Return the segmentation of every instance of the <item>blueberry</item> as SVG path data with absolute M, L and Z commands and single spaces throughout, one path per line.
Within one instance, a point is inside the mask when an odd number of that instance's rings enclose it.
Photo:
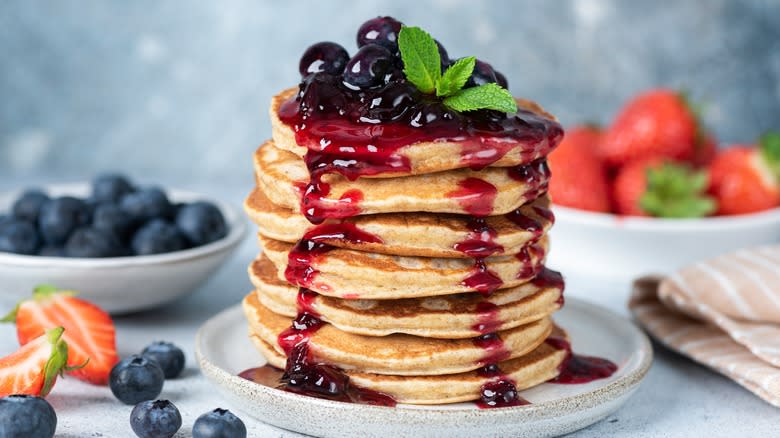
M 12 214 L 14 218 L 21 220 L 27 221 L 34 224 L 37 223 L 38 218 L 41 208 L 50 198 L 43 192 L 39 190 L 28 190 L 21 195 L 14 203 L 12 207 Z
M 173 207 L 166 195 L 160 188 L 147 188 L 125 195 L 120 202 L 120 206 L 129 216 L 134 222 L 141 223 L 156 218 L 168 217 Z
M 187 242 L 184 236 L 175 225 L 160 219 L 156 219 L 147 223 L 136 232 L 132 238 L 131 243 L 131 248 L 136 255 L 147 255 L 171 252 L 181 250 L 187 248 Z
M 247 435 L 247 430 L 242 420 L 228 410 L 218 408 L 210 412 L 204 414 L 197 418 L 193 426 L 192 433 L 192 438 L 245 438 Z
M 124 196 L 134 191 L 133 187 L 124 175 L 113 173 L 106 173 L 95 178 L 92 183 L 92 198 L 99 202 L 118 202 Z
M 38 250 L 37 255 L 45 257 L 66 257 L 66 252 L 64 247 L 47 245 L 48 246 L 44 246 Z
M 28 395 L 10 395 L 0 399 L 0 437 L 7 438 L 50 438 L 54 436 L 57 423 L 56 413 L 52 407 L 44 398 Z
M 472 74 L 466 83 L 465 88 L 478 86 L 490 83 L 496 83 L 497 79 L 494 71 L 491 65 L 483 61 L 477 60 Z
M 348 52 L 339 44 L 331 42 L 320 42 L 309 46 L 300 59 L 299 68 L 299 72 L 304 77 L 312 73 L 324 72 L 331 75 L 337 75 L 342 73 L 346 64 L 349 60 Z
M 134 407 L 131 413 L 130 420 L 131 428 L 138 437 L 145 438 L 168 438 L 173 437 L 180 428 L 182 424 L 182 418 L 180 412 L 174 404 L 167 400 L 148 400 L 139 403 Z
M 211 203 L 207 202 L 196 202 L 188 205 L 181 208 L 176 217 L 176 224 L 179 229 L 190 242 L 196 246 L 204 245 L 220 239 L 227 235 L 227 226 L 224 218 L 218 207 Z
M 110 203 L 101 203 L 95 207 L 93 214 L 92 225 L 94 228 L 111 234 L 122 241 L 127 241 L 133 229 L 133 222 L 129 216 L 116 204 Z
M 185 362 L 185 357 L 183 351 L 173 344 L 166 342 L 159 341 L 151 344 L 142 351 L 141 355 L 148 359 L 156 361 L 162 369 L 166 379 L 178 377 L 184 368 Z
M 114 257 L 122 255 L 122 247 L 119 241 L 114 234 L 104 230 L 97 229 L 93 227 L 83 227 L 74 231 L 68 239 L 65 245 L 65 252 L 68 257 L 94 258 L 105 257 Z
M 393 69 L 395 60 L 393 54 L 384 47 L 374 44 L 370 44 L 362 47 L 349 61 L 343 74 L 345 82 L 352 87 L 365 88 L 381 84 L 385 74 Z
M 142 401 L 154 399 L 159 395 L 162 389 L 164 380 L 164 373 L 158 364 L 139 355 L 133 355 L 124 359 L 114 366 L 110 373 L 109 380 L 109 385 L 116 398 L 126 404 L 136 404 Z
M 508 89 L 508 82 L 505 76 L 501 73 L 497 71 L 494 71 L 497 82 L 502 88 Z
M 35 226 L 28 222 L 19 220 L 11 220 L 0 226 L 0 252 L 8 252 L 26 255 L 31 255 L 35 254 L 40 244 L 40 239 L 36 230 Z
M 357 46 L 360 48 L 370 44 L 376 44 L 384 47 L 394 54 L 398 51 L 398 36 L 402 27 L 402 23 L 391 17 L 378 17 L 367 21 L 361 25 L 357 33 Z
M 57 245 L 63 244 L 71 233 L 77 228 L 89 223 L 90 219 L 89 209 L 84 201 L 71 197 L 67 196 L 50 200 L 43 204 L 38 219 L 38 227 L 42 237 L 45 242 L 50 244 Z

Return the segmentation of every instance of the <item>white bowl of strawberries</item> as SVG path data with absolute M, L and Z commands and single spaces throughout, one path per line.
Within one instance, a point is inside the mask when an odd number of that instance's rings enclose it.
M 671 90 L 659 89 L 641 94 L 627 103 L 611 125 L 604 130 L 588 126 L 575 127 L 567 131 L 565 140 L 548 158 L 553 173 L 550 188 L 557 220 L 552 232 L 555 248 L 549 259 L 550 266 L 568 272 L 627 280 L 649 274 L 666 274 L 688 264 L 742 248 L 780 242 L 780 134 L 765 134 L 755 145 L 734 145 L 718 149 L 712 135 L 705 131 L 683 97 Z

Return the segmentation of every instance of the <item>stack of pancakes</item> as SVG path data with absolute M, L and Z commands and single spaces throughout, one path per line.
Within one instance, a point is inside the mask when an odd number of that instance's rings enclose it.
M 563 305 L 563 283 L 559 274 L 543 267 L 549 244 L 546 234 L 553 222 L 546 190 L 549 175 L 543 155 L 556 144 L 513 144 L 501 150 L 502 156 L 483 169 L 470 169 L 466 144 L 451 140 L 410 144 L 397 151 L 409 161 L 405 172 L 379 173 L 351 180 L 335 172 L 321 176 L 328 188 L 318 200 L 318 208 L 342 209 L 346 198 L 354 213 L 316 225 L 307 220 L 305 194 L 312 179 L 305 161 L 308 148 L 297 143 L 293 128 L 279 120 L 279 106 L 294 94 L 290 89 L 272 99 L 273 140 L 259 147 L 254 158 L 257 186 L 245 201 L 246 211 L 259 228 L 260 255 L 248 268 L 255 289 L 243 301 L 251 339 L 273 367 L 285 368 L 292 333 L 303 332 L 310 360 L 340 368 L 354 385 L 387 394 L 402 403 L 437 404 L 480 399 L 484 384 L 500 378 L 513 383 L 519 391 L 556 377 L 567 352 L 557 344 L 544 342 L 549 336 L 566 336 L 552 321 L 551 315 Z M 558 130 L 541 136 L 551 143 L 559 142 L 563 132 L 553 118 L 531 103 L 520 101 L 521 110 L 537 129 Z M 307 315 L 323 323 L 311 330 L 302 322 Z

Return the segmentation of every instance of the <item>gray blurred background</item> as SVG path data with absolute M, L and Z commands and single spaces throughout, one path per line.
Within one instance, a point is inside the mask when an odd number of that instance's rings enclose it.
M 82 179 L 104 169 L 121 169 L 143 181 L 197 181 L 197 185 L 250 184 L 252 150 L 271 134 L 265 108 L 272 94 L 298 83 L 297 63 L 307 45 L 322 40 L 338 41 L 353 53 L 355 31 L 364 20 L 383 14 L 426 29 L 444 44 L 452 57 L 476 55 L 507 75 L 513 93 L 539 101 L 567 125 L 582 121 L 608 121 L 624 100 L 640 90 L 661 85 L 683 88 L 705 106 L 705 120 L 723 142 L 750 142 L 765 129 L 780 128 L 780 1 L 715 0 L 705 1 L 630 1 L 610 0 L 554 1 L 395 0 L 391 1 L 86 1 L 71 2 L 18 0 L 0 2 L 0 180 Z

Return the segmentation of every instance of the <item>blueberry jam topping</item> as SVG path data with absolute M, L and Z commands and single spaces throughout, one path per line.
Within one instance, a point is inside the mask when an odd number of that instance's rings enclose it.
M 321 180 L 324 173 L 339 173 L 349 178 L 389 173 L 407 173 L 411 171 L 411 162 L 400 151 L 405 146 L 420 142 L 456 141 L 463 145 L 461 163 L 477 170 L 498 161 L 512 149 L 519 148 L 522 157 L 529 160 L 545 156 L 562 139 L 563 131 L 557 122 L 524 109 L 512 114 L 491 110 L 478 110 L 459 113 L 445 107 L 440 98 L 422 93 L 405 78 L 397 43 L 402 24 L 391 17 L 378 17 L 363 24 L 357 34 L 358 52 L 348 60 L 346 50 L 334 43 L 318 43 L 308 49 L 301 60 L 299 69 L 303 77 L 298 93 L 280 106 L 278 113 L 280 120 L 294 129 L 297 144 L 309 149 L 305 159 L 310 175 L 309 183 L 300 187 L 301 211 L 313 223 L 320 223 L 328 218 L 342 218 L 359 214 L 362 194 L 354 191 L 335 200 L 328 198 L 330 186 Z M 478 61 L 470 79 L 468 87 L 494 82 L 506 84 L 506 78 L 498 75 L 488 63 Z M 451 64 L 448 53 L 442 44 L 436 41 L 443 70 Z
M 570 343 L 564 338 L 551 336 L 544 341 L 553 347 L 557 349 L 566 351 L 566 356 L 559 368 L 559 375 L 550 381 L 551 383 L 568 384 L 578 384 L 587 383 L 612 376 L 618 368 L 616 364 L 606 359 L 597 357 L 580 355 L 572 352 Z

